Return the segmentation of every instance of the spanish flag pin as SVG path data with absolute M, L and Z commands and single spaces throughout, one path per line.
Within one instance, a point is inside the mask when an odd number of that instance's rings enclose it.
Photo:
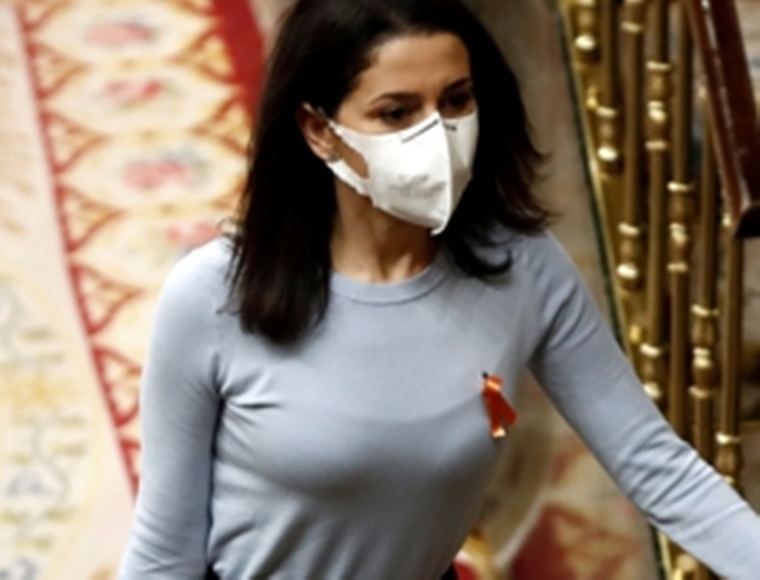
M 517 418 L 517 414 L 515 410 L 503 396 L 501 390 L 503 382 L 501 378 L 495 375 L 490 375 L 485 372 L 483 374 L 484 384 L 482 392 L 483 399 L 489 415 L 491 434 L 494 439 L 501 438 L 506 435 L 506 430 L 516 422 Z

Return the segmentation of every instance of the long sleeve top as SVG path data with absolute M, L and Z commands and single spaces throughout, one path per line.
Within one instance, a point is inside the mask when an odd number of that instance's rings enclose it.
M 518 374 L 528 366 L 563 415 L 624 492 L 652 523 L 719 573 L 733 580 L 760 579 L 760 518 L 675 432 L 648 398 L 572 262 L 551 232 L 531 236 L 507 230 L 493 253 L 496 258 L 512 253 L 511 271 L 484 281 L 461 274 L 444 248 L 423 272 L 399 282 L 370 284 L 332 272 L 329 307 L 322 323 L 292 347 L 275 346 L 262 336 L 243 332 L 234 311 L 226 307 L 230 247 L 221 237 L 187 254 L 173 267 L 161 290 L 141 386 L 142 469 L 133 522 L 119 572 L 120 580 L 202 580 L 209 564 L 221 579 L 438 580 L 477 520 L 500 452 L 510 437 L 493 438 L 482 394 L 483 372 L 501 377 L 503 398 L 513 402 Z

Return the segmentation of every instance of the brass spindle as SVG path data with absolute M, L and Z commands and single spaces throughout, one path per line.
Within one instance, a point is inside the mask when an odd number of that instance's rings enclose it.
M 697 580 L 697 574 L 698 562 L 692 557 L 685 553 L 679 553 L 675 560 L 675 568 L 672 576 L 672 580 Z
M 676 72 L 673 144 L 673 179 L 668 185 L 670 196 L 670 260 L 668 267 L 671 301 L 668 412 L 668 417 L 675 431 L 682 437 L 687 437 L 687 391 L 689 384 L 689 293 L 691 247 L 691 224 L 694 213 L 693 186 L 690 165 L 691 134 L 693 111 L 692 103 L 693 47 L 685 5 L 681 4 L 679 19 L 678 55 Z
M 576 71 L 585 80 L 582 101 L 591 118 L 596 115 L 595 111 L 599 105 L 599 95 L 600 89 L 595 72 L 596 66 L 600 58 L 600 15 L 599 0 L 567 0 L 570 8 L 569 14 L 574 24 L 572 46 Z
M 616 271 L 620 285 L 625 291 L 632 292 L 640 289 L 643 279 L 642 267 L 643 259 L 643 230 L 640 191 L 642 180 L 642 146 L 644 130 L 643 108 L 644 96 L 644 80 L 643 76 L 644 62 L 644 30 L 645 0 L 626 0 L 624 7 L 624 18 L 622 26 L 626 46 L 625 57 L 625 141 L 624 148 L 625 164 L 623 185 L 622 220 L 618 225 L 620 239 L 619 264 Z
M 646 391 L 660 407 L 665 407 L 665 391 L 663 387 L 666 376 L 666 349 L 664 327 L 665 293 L 664 289 L 666 242 L 666 185 L 668 177 L 669 139 L 669 125 L 668 102 L 671 94 L 670 79 L 671 66 L 668 60 L 667 30 L 668 26 L 668 0 L 653 0 L 651 4 L 652 12 L 652 33 L 651 56 L 647 64 L 649 100 L 647 106 L 647 139 L 646 146 L 649 156 L 650 179 L 649 188 L 649 218 L 646 295 L 647 317 L 646 340 L 640 347 L 642 358 L 641 372 Z
M 700 209 L 698 263 L 700 267 L 697 282 L 697 297 L 692 309 L 693 319 L 693 350 L 692 367 L 695 385 L 690 390 L 693 402 L 695 428 L 693 436 L 694 446 L 703 458 L 710 462 L 714 461 L 715 395 L 718 385 L 719 371 L 716 352 L 718 328 L 717 296 L 718 244 L 719 219 L 716 163 L 713 147 L 711 122 L 705 117 L 704 137 L 700 187 Z
M 668 58 L 669 42 L 669 0 L 648 0 L 651 7 L 651 51 L 653 60 L 660 62 L 667 62 Z
M 577 60 L 581 63 L 586 64 L 591 64 L 596 62 L 599 57 L 599 11 L 598 0 L 575 0 L 574 5 L 574 11 L 577 33 L 575 36 L 573 44 Z
M 716 303 L 718 246 L 717 241 L 719 224 L 718 217 L 718 196 L 716 166 L 709 116 L 704 115 L 704 137 L 702 147 L 702 161 L 700 203 L 701 207 L 698 235 L 701 240 L 698 252 L 698 263 L 700 267 L 697 279 L 696 299 L 692 307 L 693 322 L 692 327 L 692 370 L 694 382 L 690 389 L 693 413 L 692 441 L 699 454 L 708 462 L 713 462 L 714 406 L 714 395 L 717 388 L 718 373 L 717 358 L 714 351 L 717 343 L 717 312 Z M 695 571 L 696 580 L 712 580 L 716 576 L 699 562 Z
M 744 248 L 742 239 L 736 238 L 733 234 L 733 224 L 726 218 L 728 233 L 726 260 L 726 285 L 722 305 L 723 321 L 721 405 L 720 428 L 716 435 L 717 449 L 716 468 L 730 484 L 739 489 L 739 475 L 743 466 L 743 459 L 741 451 L 739 394 L 741 385 L 740 372 L 740 354 L 742 339 L 742 326 L 743 252 Z
M 617 0 L 601 0 L 600 22 L 601 26 L 601 88 L 599 98 L 599 105 L 596 110 L 597 120 L 598 141 L 597 156 L 601 171 L 608 173 L 617 173 L 621 168 L 619 100 L 618 75 Z

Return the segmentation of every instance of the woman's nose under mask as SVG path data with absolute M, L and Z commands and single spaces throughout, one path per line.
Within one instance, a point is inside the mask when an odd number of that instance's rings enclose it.
M 437 112 L 414 126 L 396 132 L 378 135 L 369 135 L 352 130 L 332 120 L 328 121 L 331 128 L 346 144 L 365 159 L 369 177 L 364 178 L 355 172 L 344 159 L 325 162 L 336 176 L 359 193 L 369 197 L 375 207 L 403 220 L 432 229 L 432 235 L 438 235 L 446 228 L 471 178 L 479 134 L 478 110 L 461 118 L 445 119 Z

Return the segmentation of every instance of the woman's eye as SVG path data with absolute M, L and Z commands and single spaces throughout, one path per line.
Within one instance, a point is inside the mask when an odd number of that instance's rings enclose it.
M 470 104 L 474 96 L 468 92 L 466 93 L 461 93 L 450 98 L 446 104 L 447 108 L 451 110 L 456 112 L 461 111 L 467 108 Z
M 400 108 L 388 109 L 390 110 L 381 111 L 379 117 L 385 122 L 391 124 L 396 124 L 402 121 L 406 118 L 407 114 L 406 109 Z

